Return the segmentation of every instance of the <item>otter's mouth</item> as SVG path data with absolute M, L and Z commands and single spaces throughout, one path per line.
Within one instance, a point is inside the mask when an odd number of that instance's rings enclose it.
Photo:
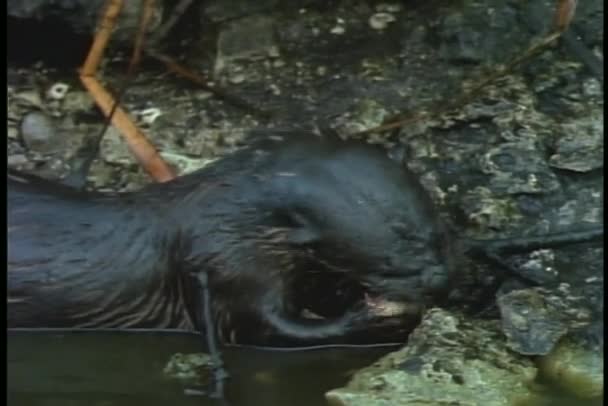
M 321 272 L 317 273 L 306 273 L 294 280 L 291 290 L 293 294 L 292 304 L 297 312 L 304 318 L 319 319 L 330 319 L 340 317 L 350 310 L 365 308 L 373 315 L 379 317 L 394 317 L 420 314 L 421 308 L 419 304 L 408 302 L 391 300 L 381 293 L 372 291 L 361 283 L 343 273 L 335 272 Z

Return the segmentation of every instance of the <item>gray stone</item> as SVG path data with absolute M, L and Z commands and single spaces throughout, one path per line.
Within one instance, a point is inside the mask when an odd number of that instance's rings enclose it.
M 213 0 L 204 2 L 204 14 L 210 19 L 215 22 L 219 22 L 240 17 L 248 16 L 260 12 L 270 10 L 280 2 L 277 0 L 259 0 L 255 1 L 245 0 Z
M 28 160 L 26 156 L 22 154 L 17 154 L 13 155 L 9 155 L 7 158 L 7 165 L 10 167 L 17 167 L 25 164 L 29 161 Z
M 105 8 L 106 0 L 9 0 L 7 4 L 7 12 L 9 16 L 23 19 L 40 20 L 38 21 L 52 19 L 65 24 L 76 32 L 91 33 L 96 29 L 99 19 Z M 132 42 L 134 34 L 140 23 L 141 7 L 141 1 L 125 1 L 117 22 L 117 26 L 111 40 L 127 41 Z M 162 2 L 155 1 L 151 20 L 148 26 L 150 31 L 158 27 L 162 16 Z
M 549 193 L 558 190 L 560 186 L 556 176 L 550 169 L 542 155 L 533 142 L 527 141 L 518 141 L 514 142 L 507 142 L 493 148 L 481 157 L 480 166 L 483 172 L 492 176 L 490 183 L 492 191 L 499 194 L 506 194 L 511 195 L 524 193 L 528 194 Z
M 136 161 L 131 152 L 125 140 L 121 136 L 119 132 L 113 127 L 109 127 L 100 144 L 100 155 L 104 161 L 113 164 L 131 165 L 137 162 Z
M 23 119 L 20 126 L 21 136 L 24 143 L 29 150 L 44 154 L 56 152 L 62 149 L 63 145 L 62 140 L 53 120 L 41 112 L 35 111 L 26 115 Z
M 498 298 L 498 305 L 501 313 L 503 330 L 508 339 L 508 345 L 512 350 L 525 355 L 545 355 L 551 352 L 559 340 L 569 332 L 588 326 L 591 322 L 591 313 L 581 302 L 581 298 L 570 295 L 566 284 L 560 290 L 548 290 L 541 288 L 532 288 L 513 291 Z
M 500 336 L 497 324 L 490 322 L 469 323 L 460 316 L 438 309 L 430 309 L 421 324 L 410 336 L 406 347 L 385 357 L 357 373 L 346 387 L 329 391 L 325 396 L 331 405 L 350 406 L 383 406 L 462 405 L 509 406 L 532 395 L 528 386 L 536 377 L 536 370 L 531 361 L 510 351 Z
M 221 31 L 218 38 L 217 53 L 215 68 L 216 75 L 226 68 L 231 62 L 246 59 L 256 59 L 265 58 L 271 55 L 276 56 L 278 47 L 275 41 L 274 24 L 274 18 L 263 16 L 251 16 L 228 23 Z
M 163 373 L 170 378 L 182 381 L 194 383 L 200 383 L 201 380 L 207 380 L 209 377 L 209 369 L 211 365 L 211 361 L 209 355 L 204 353 L 191 353 L 189 354 L 177 353 L 172 355 L 170 359 L 163 370 Z
M 577 172 L 586 172 L 598 169 L 603 168 L 603 158 L 604 154 L 603 137 L 604 126 L 603 123 L 603 111 L 598 111 L 591 117 L 586 117 L 579 119 L 572 120 L 561 125 L 563 135 L 557 140 L 555 147 L 556 152 L 549 158 L 549 164 L 554 167 Z

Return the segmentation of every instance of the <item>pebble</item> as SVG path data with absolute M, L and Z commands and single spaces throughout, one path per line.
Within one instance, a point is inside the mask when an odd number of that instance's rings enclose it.
M 13 167 L 20 166 L 25 164 L 29 161 L 28 160 L 26 156 L 22 154 L 17 154 L 13 155 L 9 155 L 7 158 L 7 164 L 9 167 Z
M 24 91 L 18 93 L 14 95 L 14 99 L 19 103 L 32 107 L 42 108 L 42 100 L 39 94 L 35 91 Z
M 12 139 L 17 139 L 18 137 L 18 132 L 17 128 L 11 126 L 7 128 L 7 138 Z
M 394 15 L 389 13 L 382 12 L 376 13 L 371 16 L 369 20 L 369 24 L 372 29 L 378 30 L 382 30 L 386 28 L 390 23 L 395 21 L 396 19 Z
M 48 99 L 55 100 L 61 100 L 65 97 L 69 90 L 69 85 L 59 82 L 60 83 L 56 83 L 50 87 L 47 91 L 46 95 Z
M 343 35 L 346 31 L 346 29 L 341 25 L 337 25 L 331 29 L 330 32 L 331 34 L 338 35 Z
M 150 125 L 154 123 L 158 117 L 159 117 L 163 114 L 159 108 L 148 108 L 138 112 L 139 119 L 140 119 L 143 124 Z
M 94 102 L 92 98 L 88 92 L 82 91 L 70 91 L 65 97 L 62 105 L 64 110 L 71 111 L 88 111 L 94 108 Z
M 243 83 L 246 79 L 245 75 L 241 73 L 233 75 L 229 79 L 230 83 L 234 84 L 238 84 Z
M 396 13 L 401 11 L 402 9 L 402 5 L 398 3 L 381 3 L 376 6 L 376 11 L 381 12 Z
M 58 133 L 52 120 L 42 112 L 34 111 L 26 115 L 23 119 L 20 126 L 21 136 L 26 147 L 30 150 L 42 153 L 47 153 L 54 152 L 62 148 Z

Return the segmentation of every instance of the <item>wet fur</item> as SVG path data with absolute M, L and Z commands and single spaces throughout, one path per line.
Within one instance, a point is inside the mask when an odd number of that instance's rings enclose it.
M 393 341 L 413 327 L 416 317 L 379 317 L 363 305 L 322 320 L 302 318 L 297 312 L 298 284 L 324 272 L 338 273 L 383 297 L 424 306 L 446 290 L 449 275 L 445 249 L 449 246 L 432 210 L 431 203 L 413 177 L 386 157 L 382 150 L 365 144 L 313 139 L 308 135 L 305 140 L 271 143 L 242 150 L 196 172 L 165 184 L 151 185 L 138 192 L 119 195 L 79 193 L 41 179 L 14 173 L 8 175 L 8 327 L 91 328 L 166 328 L 192 330 L 200 328 L 200 299 L 193 274 L 207 271 L 214 300 L 212 309 L 223 341 L 269 345 L 308 345 L 367 341 Z

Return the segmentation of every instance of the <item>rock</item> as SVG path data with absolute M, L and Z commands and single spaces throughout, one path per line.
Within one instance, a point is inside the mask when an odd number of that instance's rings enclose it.
M 46 94 L 47 99 L 54 100 L 63 100 L 70 89 L 70 86 L 65 83 L 59 82 L 54 84 L 47 89 Z
M 344 137 L 379 126 L 380 126 L 389 115 L 389 112 L 379 103 L 375 100 L 371 99 L 363 99 L 354 103 L 348 111 L 337 117 L 333 120 L 332 127 L 339 135 Z M 378 137 L 378 134 L 370 134 L 368 138 Z
M 201 379 L 208 378 L 209 367 L 211 366 L 211 361 L 209 355 L 204 353 L 192 353 L 190 354 L 176 353 L 170 359 L 163 370 L 165 376 L 182 381 L 192 381 L 198 384 L 200 384 Z
M 241 17 L 248 16 L 257 13 L 270 10 L 278 4 L 279 0 L 260 0 L 253 2 L 249 0 L 212 0 L 210 1 L 205 1 L 203 10 L 205 15 L 214 22 L 220 22 Z
M 570 332 L 588 326 L 591 322 L 591 313 L 582 303 L 582 298 L 570 295 L 566 284 L 562 285 L 560 289 L 550 290 L 542 288 L 533 288 L 516 290 L 500 296 L 498 300 L 498 306 L 501 314 L 503 330 L 508 340 L 508 345 L 512 350 L 524 355 L 545 355 L 550 353 L 561 338 Z
M 492 176 L 490 183 L 492 191 L 498 194 L 506 194 L 510 195 L 521 194 L 546 194 L 558 190 L 560 186 L 556 176 L 550 169 L 541 153 L 535 146 L 533 142 L 527 141 L 518 141 L 514 142 L 507 142 L 491 149 L 481 157 L 480 167 L 483 172 Z
M 603 395 L 603 347 L 600 353 L 589 348 L 585 348 L 578 343 L 567 339 L 560 342 L 558 346 L 550 353 L 538 359 L 538 364 L 541 374 L 551 380 L 558 386 L 570 392 L 580 398 L 598 398 Z
M 8 167 L 17 167 L 25 164 L 29 162 L 26 156 L 22 154 L 16 154 L 14 155 L 9 155 L 7 158 L 7 163 Z
M 377 30 L 383 30 L 388 27 L 388 25 L 397 20 L 393 14 L 385 12 L 380 12 L 372 15 L 369 20 L 369 24 L 372 29 Z
M 549 164 L 556 168 L 578 172 L 586 172 L 598 169 L 603 168 L 604 147 L 603 146 L 603 112 L 599 111 L 593 118 L 586 117 L 579 119 L 572 120 L 561 125 L 562 135 L 557 141 L 555 147 L 555 153 L 549 158 Z
M 252 16 L 239 19 L 229 23 L 223 28 L 218 37 L 217 48 L 217 55 L 215 65 L 215 73 L 219 74 L 232 62 L 245 59 L 247 60 L 265 58 L 271 55 L 276 56 L 278 47 L 275 41 L 274 28 L 274 19 L 266 16 Z
M 167 162 L 177 169 L 178 175 L 185 174 L 189 173 L 202 168 L 214 161 L 214 159 L 196 158 L 190 157 L 183 154 L 172 153 L 167 151 L 160 152 L 160 154 Z
M 7 5 L 7 12 L 10 17 L 39 21 L 53 20 L 57 23 L 68 25 L 75 33 L 94 33 L 99 18 L 105 9 L 106 0 L 8 0 Z M 118 19 L 118 23 L 111 41 L 132 41 L 133 36 L 140 22 L 141 2 L 133 1 L 125 1 Z M 147 29 L 152 30 L 158 27 L 162 16 L 162 2 L 155 1 L 153 5 L 153 14 Z
M 113 127 L 109 127 L 100 144 L 100 157 L 105 161 L 112 164 L 132 165 L 137 162 L 133 156 L 127 144 L 118 131 Z
M 469 63 L 473 64 L 503 61 L 509 56 L 509 48 L 498 45 L 507 43 L 516 44 L 525 40 L 526 33 L 517 22 L 518 16 L 517 10 L 507 2 L 503 1 L 493 3 L 491 10 L 486 2 L 469 2 L 466 6 L 456 11 L 445 13 L 438 32 L 441 42 L 439 52 L 445 59 L 457 63 Z M 500 18 L 495 17 L 500 14 Z
M 497 323 L 481 321 L 474 324 L 457 315 L 438 309 L 430 309 L 421 324 L 410 336 L 406 347 L 388 355 L 356 374 L 346 387 L 329 391 L 325 397 L 332 406 L 396 406 L 449 405 L 508 406 L 532 396 L 528 384 L 536 377 L 536 369 L 531 361 L 510 351 L 500 336 Z
M 52 119 L 42 112 L 34 111 L 26 115 L 21 122 L 20 130 L 22 139 L 25 145 L 30 151 L 34 151 L 42 154 L 46 154 L 56 152 L 63 148 L 63 141 Z
M 495 230 L 511 227 L 521 221 L 522 216 L 516 204 L 512 199 L 506 198 L 499 198 L 493 195 L 487 187 L 479 186 L 471 190 L 467 191 L 461 200 L 460 207 L 467 217 L 469 221 L 482 230 L 494 229 Z
M 27 91 L 22 91 L 14 94 L 14 101 L 20 105 L 25 107 L 41 109 L 43 108 L 43 104 L 42 99 L 39 92 L 31 90 L 25 90 Z
M 13 126 L 9 126 L 7 129 L 7 138 L 10 139 L 14 140 L 18 139 L 19 134 L 19 130 Z
M 531 281 L 542 286 L 545 286 L 557 283 L 559 274 L 556 268 L 555 251 L 548 249 L 542 249 L 523 254 L 515 254 L 506 259 L 510 269 L 518 275 L 523 277 L 526 281 Z
M 69 112 L 84 112 L 92 110 L 94 107 L 94 102 L 92 98 L 88 92 L 82 91 L 76 91 L 72 90 L 66 94 L 62 104 L 63 109 Z

